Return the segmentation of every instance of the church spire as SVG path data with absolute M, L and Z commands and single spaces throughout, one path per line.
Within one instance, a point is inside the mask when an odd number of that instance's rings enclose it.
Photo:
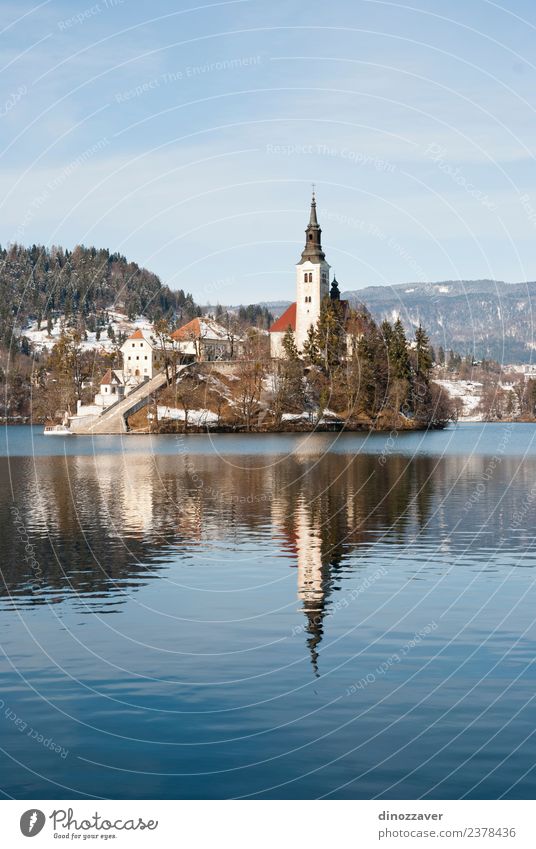
M 321 229 L 318 223 L 316 209 L 316 195 L 313 187 L 309 222 L 306 231 L 306 241 L 304 251 L 303 249 L 299 265 L 308 261 L 315 263 L 319 263 L 325 260 L 325 256 L 321 246 Z
M 309 223 L 308 227 L 319 227 L 316 212 L 316 196 L 315 189 L 313 183 L 311 206 Z

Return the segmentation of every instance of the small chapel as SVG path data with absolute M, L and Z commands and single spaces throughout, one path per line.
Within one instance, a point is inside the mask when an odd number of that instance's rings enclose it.
M 348 303 L 340 300 L 339 286 L 334 276 L 330 286 L 330 266 L 327 261 L 321 243 L 321 229 L 317 219 L 316 196 L 313 188 L 309 221 L 305 231 L 306 237 L 305 246 L 296 267 L 296 299 L 274 323 L 270 328 L 270 352 L 272 358 L 284 358 L 283 340 L 289 329 L 293 332 L 297 350 L 301 352 L 311 326 L 316 326 L 320 316 L 322 301 L 327 297 L 340 302 L 344 316 L 349 315 Z

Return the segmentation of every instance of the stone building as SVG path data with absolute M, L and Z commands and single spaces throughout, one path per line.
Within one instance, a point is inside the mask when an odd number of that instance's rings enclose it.
M 316 325 L 320 316 L 322 303 L 325 297 L 340 301 L 339 286 L 334 276 L 330 287 L 330 268 L 321 245 L 321 229 L 317 220 L 316 197 L 313 191 L 309 222 L 305 231 L 306 237 L 305 246 L 296 267 L 296 299 L 273 324 L 270 329 L 270 349 L 272 358 L 281 358 L 285 357 L 282 345 L 285 334 L 290 329 L 293 333 L 296 346 L 300 353 L 303 349 L 303 345 L 307 338 L 309 328 Z M 349 313 L 349 307 L 347 301 L 341 301 L 345 322 Z

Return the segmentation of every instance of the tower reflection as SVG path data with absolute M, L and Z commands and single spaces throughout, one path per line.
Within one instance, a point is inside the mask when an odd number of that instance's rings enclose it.
M 333 595 L 340 591 L 345 575 L 362 569 L 373 545 L 405 541 L 426 525 L 432 508 L 434 481 L 442 478 L 436 463 L 424 457 L 417 461 L 395 456 L 382 466 L 376 456 L 323 453 L 323 440 L 300 442 L 296 452 L 284 458 L 242 455 L 220 458 L 212 454 L 187 456 L 109 454 L 59 458 L 21 458 L 11 461 L 10 475 L 17 492 L 20 518 L 41 569 L 41 593 L 27 594 L 35 576 L 24 558 L 24 541 L 8 513 L 4 517 L 2 594 L 24 598 L 24 604 L 59 602 L 71 595 L 112 600 L 117 606 L 150 580 L 157 578 L 170 563 L 192 558 L 192 551 L 211 551 L 215 542 L 225 548 L 245 539 L 252 541 L 249 555 L 258 564 L 270 540 L 270 552 L 281 550 L 296 571 L 296 593 L 303 620 L 306 647 L 314 673 L 318 676 L 321 645 L 333 605 Z

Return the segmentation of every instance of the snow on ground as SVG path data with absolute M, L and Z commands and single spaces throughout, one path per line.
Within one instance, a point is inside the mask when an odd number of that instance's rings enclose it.
M 37 323 L 33 322 L 22 331 L 22 335 L 26 336 L 34 347 L 39 350 L 50 350 L 59 340 L 64 324 L 64 316 L 55 318 L 51 334 L 47 334 L 47 322 L 42 320 L 41 329 L 37 330 Z M 134 320 L 129 320 L 125 314 L 112 310 L 108 310 L 109 323 L 113 328 L 116 337 L 120 333 L 124 333 L 128 336 L 139 328 L 148 337 L 152 331 L 152 324 L 146 317 L 141 316 Z M 107 326 L 100 330 L 100 341 L 96 337 L 96 332 L 87 332 L 87 340 L 81 340 L 81 349 L 86 350 L 94 350 L 109 351 L 113 350 L 113 344 L 107 334 Z
M 282 413 L 282 421 L 287 421 L 310 420 L 312 415 L 311 411 L 304 411 L 298 414 L 288 413 Z M 320 420 L 320 423 L 330 423 L 334 417 L 337 421 L 340 417 L 334 412 L 328 409 L 326 409 L 323 416 Z
M 207 409 L 193 409 L 188 411 L 188 423 L 196 425 L 203 425 L 212 422 L 217 422 L 219 418 L 217 414 Z M 157 416 L 158 420 L 164 419 L 185 420 L 185 414 L 183 409 L 159 405 L 157 407 Z
M 282 421 L 295 421 L 303 419 L 310 419 L 310 413 L 304 411 L 304 412 L 298 414 L 288 413 L 282 413 Z
M 49 335 L 46 329 L 46 324 L 44 329 L 38 330 L 36 325 L 29 329 L 23 330 L 23 335 L 27 337 L 35 349 L 40 350 L 50 350 L 60 339 L 62 326 L 58 320 Z M 101 331 L 100 341 L 96 339 L 96 333 L 87 331 L 87 340 L 82 339 L 80 345 L 83 350 L 93 350 L 110 351 L 114 348 L 112 342 L 108 337 L 105 329 Z
M 481 400 L 482 384 L 478 382 L 462 380 L 451 380 L 439 379 L 434 381 L 446 391 L 452 399 L 460 398 L 463 406 L 460 418 L 466 421 L 482 421 L 482 414 L 475 412 Z

